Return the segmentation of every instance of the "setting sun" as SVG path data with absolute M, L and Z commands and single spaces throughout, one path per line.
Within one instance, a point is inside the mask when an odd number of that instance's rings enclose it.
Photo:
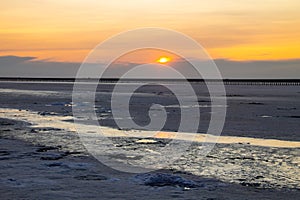
M 168 57 L 161 57 L 156 61 L 159 63 L 164 64 L 170 61 L 171 59 Z

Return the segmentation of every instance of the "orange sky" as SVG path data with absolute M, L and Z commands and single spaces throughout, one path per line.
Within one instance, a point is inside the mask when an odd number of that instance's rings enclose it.
M 85 1 L 75 0 L 11 0 L 0 2 L 0 55 L 34 56 L 40 59 L 71 62 L 81 62 L 90 50 L 94 48 L 97 44 L 111 36 L 120 32 L 141 27 L 159 27 L 173 29 L 188 35 L 203 45 L 212 57 L 216 59 L 220 58 L 234 60 L 269 60 L 296 59 L 300 58 L 300 0 L 245 0 L 241 1 L 233 0 L 212 0 L 208 1 L 196 0 L 130 0 L 126 1 L 114 0 L 105 1 L 89 0 Z

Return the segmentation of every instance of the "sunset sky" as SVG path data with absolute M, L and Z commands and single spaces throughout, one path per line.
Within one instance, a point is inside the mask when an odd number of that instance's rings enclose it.
M 183 33 L 193 38 L 203 45 L 214 59 L 222 59 L 235 61 L 274 60 L 300 59 L 300 0 L 245 0 L 241 1 L 233 0 L 212 0 L 208 1 L 196 0 L 130 0 L 126 1 L 116 0 L 103 1 L 91 0 L 84 1 L 76 0 L 11 0 L 0 2 L 0 56 L 8 55 L 37 57 L 38 60 L 42 60 L 66 62 L 80 62 L 86 57 L 88 52 L 99 43 L 113 35 L 123 31 L 143 27 L 159 27 L 173 29 Z

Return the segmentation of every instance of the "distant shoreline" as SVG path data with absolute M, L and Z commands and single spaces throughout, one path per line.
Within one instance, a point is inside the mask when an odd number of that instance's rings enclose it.
M 76 82 L 74 81 L 83 82 L 96 82 L 115 83 L 119 81 L 122 82 L 182 82 L 187 81 L 193 83 L 202 83 L 206 82 L 211 83 L 219 83 L 223 82 L 226 85 L 300 85 L 300 79 L 205 79 L 207 80 L 201 79 L 154 79 L 156 78 L 150 79 L 129 79 L 107 78 L 103 78 L 99 79 L 93 78 L 82 78 L 78 79 L 74 78 L 43 78 L 23 77 L 0 77 L 0 82 L 3 81 L 16 81 L 25 82 L 29 81 L 44 82 Z

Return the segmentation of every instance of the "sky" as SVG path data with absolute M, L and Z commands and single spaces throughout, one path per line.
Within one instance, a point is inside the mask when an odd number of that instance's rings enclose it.
M 104 1 L 100 0 L 88 0 L 84 1 L 76 0 L 11 0 L 0 2 L 0 71 L 3 76 L 8 76 L 6 67 L 14 65 L 15 57 L 20 58 L 25 57 L 24 66 L 28 66 L 28 61 L 34 65 L 38 63 L 48 64 L 60 63 L 62 68 L 67 65 L 81 63 L 91 50 L 98 44 L 112 36 L 121 32 L 142 27 L 157 27 L 166 28 L 181 32 L 194 39 L 203 46 L 212 58 L 223 63 L 234 63 L 241 72 L 251 63 L 267 66 L 272 77 L 280 76 L 280 70 L 274 74 L 272 66 L 280 66 L 283 77 L 295 77 L 300 75 L 294 73 L 300 70 L 294 63 L 300 59 L 300 0 L 244 0 L 240 1 L 234 0 L 135 0 L 129 0 L 125 1 L 117 0 Z M 12 63 L 6 62 L 9 57 Z M 146 51 L 142 57 L 147 57 Z M 16 68 L 15 74 L 18 74 L 18 68 Z M 18 67 L 23 67 L 19 62 Z

